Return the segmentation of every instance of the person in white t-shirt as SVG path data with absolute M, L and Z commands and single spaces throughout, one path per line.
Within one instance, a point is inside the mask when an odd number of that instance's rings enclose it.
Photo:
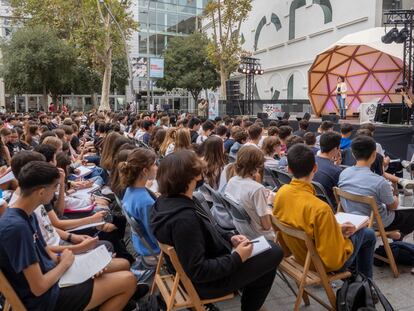
M 261 140 L 263 133 L 263 128 L 256 124 L 253 124 L 248 128 L 249 140 L 246 144 L 243 145 L 243 147 L 249 146 L 253 146 L 259 149 L 260 149 L 259 144 L 259 143 Z
M 261 173 L 264 163 L 264 155 L 262 151 L 256 147 L 252 146 L 247 146 L 240 149 L 237 155 L 237 159 L 234 165 L 236 175 L 228 181 L 225 191 L 225 195 L 232 199 L 242 207 L 247 213 L 251 219 L 250 224 L 246 223 L 239 223 L 235 225 L 239 232 L 251 239 L 264 235 L 267 239 L 271 240 L 275 237 L 271 225 L 272 203 L 274 194 L 269 191 L 259 182 L 261 179 Z

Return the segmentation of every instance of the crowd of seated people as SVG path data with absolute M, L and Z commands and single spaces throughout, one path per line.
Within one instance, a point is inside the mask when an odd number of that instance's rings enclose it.
M 47 300 L 49 310 L 134 310 L 135 304 L 148 290 L 136 268 L 141 258 L 156 257 L 160 252 L 159 242 L 173 246 L 184 269 L 202 299 L 215 298 L 241 290 L 241 310 L 254 311 L 261 308 L 273 284 L 277 268 L 283 257 L 282 248 L 276 243 L 272 216 L 286 224 L 306 232 L 312 239 L 327 271 L 342 271 L 351 267 L 372 278 L 375 232 L 369 228 L 358 230 L 349 224 L 339 225 L 334 218 L 337 204 L 333 188 L 338 187 L 349 192 L 375 198 L 386 230 L 397 230 L 401 233 L 394 238 L 401 239 L 414 230 L 414 213 L 410 210 L 398 211 L 398 187 L 410 192 L 414 187 L 414 182 L 396 176 L 389 170 L 390 162 L 388 154 L 374 139 L 375 126 L 365 124 L 357 132 L 351 124 L 343 124 L 337 133 L 331 121 L 322 122 L 317 132 L 312 132 L 308 120 L 301 121 L 296 132 L 287 120 L 271 121 L 266 127 L 261 119 L 223 117 L 210 120 L 187 114 L 109 112 L 104 113 L 94 111 L 87 114 L 82 112 L 14 115 L 0 115 L 0 179 L 8 179 L 0 184 L 6 203 L 0 206 L 0 268 L 28 310 L 43 310 Z M 59 289 L 59 279 L 72 264 L 75 256 L 103 246 L 114 256 L 104 271 L 84 283 Z M 231 200 L 244 210 L 250 221 L 238 223 L 214 193 Z M 306 247 L 299 241 L 282 234 L 283 241 L 299 262 L 304 263 Z M 265 171 L 272 171 L 292 177 L 290 184 L 269 188 L 264 180 Z M 370 216 L 369 207 L 344 200 L 341 204 L 345 212 Z M 253 247 L 251 240 L 262 236 L 269 241 L 270 249 L 251 258 Z M 131 246 L 124 244 L 131 230 L 127 230 L 129 218 L 135 219 L 141 231 L 132 230 Z M 323 186 L 329 200 L 318 199 L 312 181 Z M 194 192 L 200 192 L 212 212 L 207 214 Z M 215 305 L 209 305 L 207 310 L 219 310 Z

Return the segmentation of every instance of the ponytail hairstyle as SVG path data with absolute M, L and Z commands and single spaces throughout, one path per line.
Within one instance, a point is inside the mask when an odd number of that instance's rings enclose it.
M 144 148 L 138 148 L 128 155 L 127 160 L 123 162 L 121 162 L 118 166 L 120 177 L 122 187 L 127 187 L 132 186 L 135 182 L 141 175 L 145 168 L 149 169 L 155 162 L 156 158 L 155 154 L 152 150 Z

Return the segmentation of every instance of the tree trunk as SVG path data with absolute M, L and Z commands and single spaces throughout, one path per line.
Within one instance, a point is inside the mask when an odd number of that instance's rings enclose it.
M 100 105 L 98 110 L 101 111 L 110 111 L 111 109 L 109 103 L 110 88 L 111 82 L 112 63 L 110 60 L 105 66 L 105 70 L 103 78 L 102 89 Z
M 227 74 L 223 68 L 221 66 L 220 70 L 220 74 L 221 88 L 221 94 L 220 98 L 224 100 L 228 99 L 225 97 L 227 96 L 226 91 L 226 84 L 228 75 Z
M 110 34 L 111 31 L 110 26 L 111 18 L 108 13 L 105 19 L 105 29 L 106 33 L 105 36 L 104 57 L 103 61 L 104 65 L 104 72 L 102 84 L 102 88 L 100 105 L 98 109 L 100 111 L 109 111 L 111 110 L 109 102 L 109 98 L 111 82 L 112 66 L 112 44 Z

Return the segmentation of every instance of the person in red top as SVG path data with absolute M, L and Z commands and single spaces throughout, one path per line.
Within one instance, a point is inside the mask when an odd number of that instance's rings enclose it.
M 67 113 L 68 111 L 68 109 L 66 105 L 64 103 L 62 106 L 62 111 L 63 113 Z
M 51 104 L 50 102 L 49 108 L 49 112 L 55 112 L 55 106 L 53 102 Z

